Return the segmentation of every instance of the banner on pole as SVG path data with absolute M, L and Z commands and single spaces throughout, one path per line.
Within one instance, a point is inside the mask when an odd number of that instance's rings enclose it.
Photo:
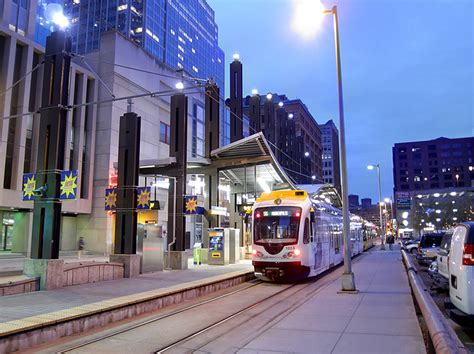
M 151 191 L 151 187 L 137 187 L 136 191 L 137 197 L 137 209 L 140 210 L 145 210 L 150 209 Z
M 114 188 L 107 188 L 105 191 L 105 210 L 112 211 L 112 210 L 116 210 L 117 204 L 117 196 L 116 189 Z
M 33 173 L 23 174 L 23 177 L 22 199 L 24 201 L 33 201 L 34 199 L 34 191 L 36 188 L 36 174 Z

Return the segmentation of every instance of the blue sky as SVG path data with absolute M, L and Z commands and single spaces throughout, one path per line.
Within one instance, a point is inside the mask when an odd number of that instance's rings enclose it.
M 366 169 L 367 164 L 380 162 L 382 171 L 382 188 L 384 196 L 392 196 L 393 186 L 391 148 L 395 142 L 433 139 L 439 137 L 462 137 L 474 135 L 474 0 L 341 0 L 323 3 L 328 9 L 334 4 L 338 6 L 345 110 L 349 182 L 349 193 L 378 199 L 375 173 Z M 252 88 L 257 88 L 260 93 L 275 92 L 303 100 L 319 124 L 331 119 L 338 123 L 333 25 L 331 17 L 326 16 L 317 35 L 310 40 L 302 38 L 291 29 L 293 0 L 207 0 L 216 13 L 216 21 L 219 26 L 219 42 L 226 55 L 226 63 L 231 62 L 233 53 L 239 53 L 244 67 L 244 95 L 249 94 Z

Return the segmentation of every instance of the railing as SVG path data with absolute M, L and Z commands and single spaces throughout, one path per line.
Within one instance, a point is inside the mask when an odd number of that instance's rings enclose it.
M 457 336 L 455 332 L 441 312 L 435 303 L 424 284 L 418 275 L 412 259 L 404 250 L 400 250 L 406 267 L 411 288 L 425 321 L 432 343 L 436 353 L 451 354 L 463 354 L 468 352 Z

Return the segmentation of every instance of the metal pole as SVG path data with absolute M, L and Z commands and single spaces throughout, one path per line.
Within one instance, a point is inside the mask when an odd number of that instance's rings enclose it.
M 338 87 L 340 138 L 341 174 L 342 196 L 343 218 L 344 251 L 344 272 L 342 278 L 342 291 L 356 291 L 354 276 L 351 267 L 351 247 L 349 234 L 350 232 L 350 220 L 348 204 L 348 183 L 346 161 L 345 130 L 344 119 L 343 99 L 342 80 L 338 25 L 337 6 L 333 6 L 332 11 L 334 22 L 335 45 Z
M 168 243 L 168 265 L 167 270 L 172 270 L 171 263 L 171 246 L 175 244 L 176 242 L 176 211 L 177 213 L 176 206 L 176 194 L 177 196 L 176 190 L 177 186 L 176 177 L 167 177 L 169 178 L 173 178 L 173 183 L 174 187 L 173 190 L 174 198 L 173 206 L 174 210 L 173 215 L 173 237 L 172 242 Z
M 385 250 L 385 233 L 382 215 L 382 200 L 381 185 L 381 181 L 380 166 L 381 165 L 377 164 L 378 179 L 379 199 L 379 206 L 380 220 L 381 240 L 382 241 L 381 246 L 381 250 Z

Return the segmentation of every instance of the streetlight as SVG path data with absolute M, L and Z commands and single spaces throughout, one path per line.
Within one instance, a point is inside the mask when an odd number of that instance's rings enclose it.
M 318 20 L 322 20 L 323 14 L 329 14 L 333 15 L 337 77 L 338 89 L 339 123 L 340 135 L 339 134 L 340 150 L 340 157 L 342 196 L 344 247 L 344 272 L 341 278 L 342 282 L 342 291 L 356 291 L 354 276 L 351 263 L 351 243 L 349 235 L 350 231 L 350 218 L 348 204 L 348 186 L 346 160 L 345 131 L 343 101 L 342 78 L 339 38 L 337 7 L 333 6 L 331 10 L 325 10 L 324 6 L 318 1 L 310 0 L 301 0 L 295 3 L 295 18 L 293 22 L 293 27 L 305 36 L 311 36 L 315 34 Z M 314 18 L 316 14 L 317 18 Z
M 379 164 L 375 164 L 371 165 L 368 165 L 366 169 L 371 170 L 377 169 L 378 176 L 378 180 L 379 200 L 379 209 L 380 219 L 381 239 L 382 243 L 381 246 L 381 250 L 385 250 L 385 234 L 383 226 L 382 211 L 382 202 L 381 187 L 380 166 Z
M 394 216 L 393 207 L 393 202 L 391 198 L 384 198 L 385 203 L 390 204 L 391 215 L 392 223 L 393 223 Z

